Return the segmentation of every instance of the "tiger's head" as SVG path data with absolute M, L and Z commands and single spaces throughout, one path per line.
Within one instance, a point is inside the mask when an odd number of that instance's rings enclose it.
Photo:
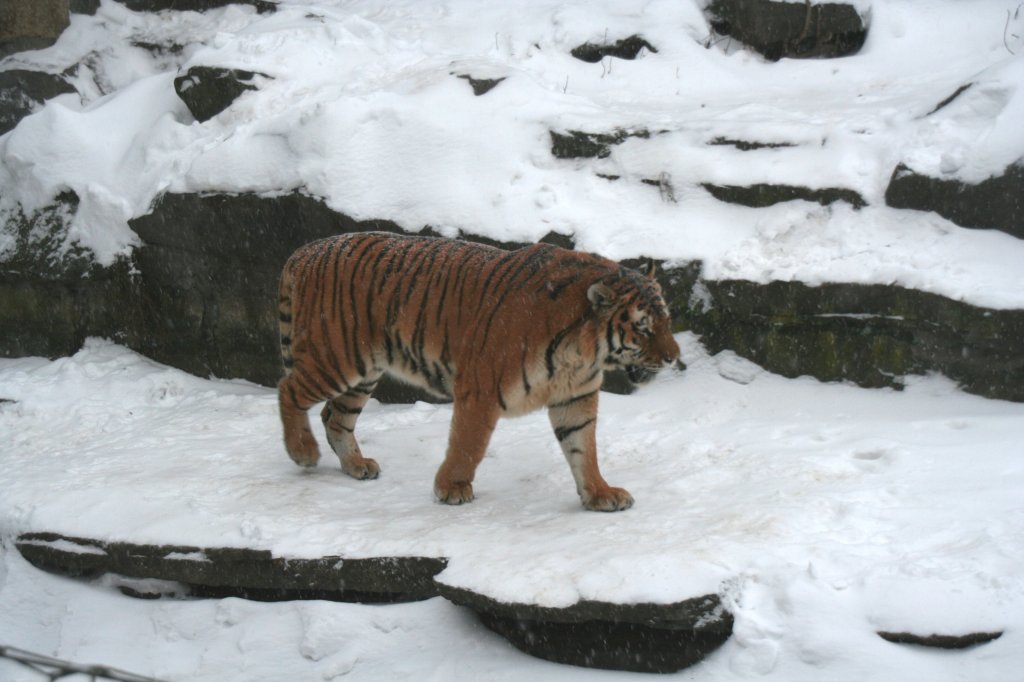
M 659 285 L 655 278 L 655 266 L 651 261 L 645 273 L 622 267 L 616 273 L 602 278 L 588 288 L 587 295 L 593 309 L 603 327 L 605 351 L 604 365 L 606 369 L 624 369 L 632 382 L 639 384 L 649 382 L 663 366 L 679 359 L 680 350 L 672 335 L 670 316 Z

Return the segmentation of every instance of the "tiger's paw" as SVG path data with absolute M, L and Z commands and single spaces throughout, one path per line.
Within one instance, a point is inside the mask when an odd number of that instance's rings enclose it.
M 436 483 L 434 492 L 438 500 L 444 504 L 455 505 L 459 505 L 473 501 L 474 497 L 473 488 L 471 482 L 453 482 L 448 484 Z
M 341 464 L 344 473 L 353 478 L 360 480 L 368 480 L 378 478 L 380 471 L 380 467 L 374 459 L 364 458 L 354 459 L 343 460 Z
M 634 499 L 625 489 L 613 487 L 608 487 L 593 494 L 586 498 L 582 499 L 583 506 L 588 510 L 609 512 L 616 511 L 622 511 L 630 508 L 634 503 Z
M 311 432 L 307 430 L 302 430 L 291 437 L 286 436 L 286 449 L 289 456 L 295 464 L 308 468 L 315 467 L 319 461 L 320 455 L 318 446 Z

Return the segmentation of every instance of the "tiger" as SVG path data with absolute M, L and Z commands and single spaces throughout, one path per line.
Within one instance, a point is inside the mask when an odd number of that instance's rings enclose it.
M 599 391 L 605 370 L 622 368 L 635 383 L 648 382 L 661 368 L 677 360 L 681 351 L 673 337 L 670 316 L 651 261 L 645 274 L 600 256 L 540 243 L 511 251 L 461 240 L 376 232 L 337 235 L 301 246 L 284 264 L 279 287 L 280 345 L 285 373 L 278 385 L 278 400 L 287 453 L 298 466 L 314 467 L 321 456 L 308 419 L 308 409 L 324 401 L 321 417 L 327 438 L 345 473 L 356 479 L 376 479 L 381 471 L 377 461 L 364 456 L 355 437 L 355 423 L 384 373 L 454 402 L 447 451 L 434 479 L 433 492 L 439 502 L 456 505 L 474 500 L 473 480 L 499 418 L 523 415 L 546 406 L 553 432 L 568 462 L 584 509 L 610 511 L 629 509 L 635 501 L 627 490 L 607 484 L 597 462 L 596 427 Z

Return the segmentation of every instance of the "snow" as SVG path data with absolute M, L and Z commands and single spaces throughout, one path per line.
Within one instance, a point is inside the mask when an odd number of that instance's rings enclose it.
M 75 15 L 70 28 L 52 48 L 13 55 L 0 62 L 0 69 L 27 67 L 59 72 L 82 62 L 73 79 L 82 96 L 59 96 L 0 139 L 0 209 L 41 207 L 60 191 L 72 188 L 82 200 L 65 245 L 79 244 L 105 265 L 139 245 L 127 221 L 145 213 L 161 192 L 306 192 L 356 219 L 388 219 L 413 232 L 429 225 L 444 234 L 463 232 L 503 240 L 534 241 L 551 231 L 573 235 L 579 247 L 618 259 L 645 255 L 680 261 L 700 259 L 712 278 L 896 283 L 993 308 L 1024 306 L 1024 243 L 1004 235 L 958 227 L 936 215 L 886 208 L 883 193 L 895 166 L 903 161 L 920 173 L 978 183 L 1024 157 L 1024 60 L 1024 19 L 1015 0 L 895 0 L 855 3 L 871 27 L 862 52 L 844 59 L 766 61 L 728 40 L 715 40 L 699 2 L 589 3 L 537 0 L 528 3 L 424 2 L 281 2 L 276 13 L 260 15 L 251 7 L 233 6 L 209 12 L 136 13 L 105 0 L 94 17 Z M 208 122 L 196 123 L 173 92 L 172 78 L 195 64 L 256 71 L 258 86 Z M 870 205 L 861 211 L 794 201 L 755 211 L 714 200 L 700 185 L 766 183 L 855 189 Z M 603 160 L 557 160 L 551 155 L 550 131 L 608 132 L 617 129 L 648 130 L 649 139 L 630 138 Z M 591 65 L 570 57 L 570 49 L 584 42 L 612 41 L 638 32 L 658 48 L 631 61 L 609 58 Z M 709 142 L 719 138 L 792 145 L 746 152 Z M 480 98 L 458 75 L 505 79 Z M 655 177 L 671 183 L 670 194 L 640 182 Z M 939 111 L 934 108 L 967 83 L 972 85 Z
M 90 584 L 50 576 L 28 566 L 11 546 L 16 534 L 42 530 L 106 540 L 208 547 L 251 547 L 290 557 L 435 556 L 450 559 L 439 580 L 502 600 L 563 607 L 582 599 L 666 603 L 717 591 L 737 618 L 733 637 L 706 661 L 680 676 L 690 679 L 853 680 L 899 675 L 900 679 L 1016 679 L 1024 645 L 1024 523 L 1022 511 L 1024 406 L 964 394 L 942 377 L 911 378 L 904 392 L 777 377 L 728 352 L 709 358 L 691 334 L 679 334 L 687 371 L 665 373 L 632 397 L 602 394 L 598 436 L 604 474 L 612 484 L 626 486 L 638 500 L 634 509 L 610 515 L 584 511 L 579 504 L 569 472 L 543 413 L 501 422 L 478 474 L 474 503 L 452 508 L 433 501 L 430 483 L 445 449 L 451 406 L 423 404 L 386 406 L 371 400 L 357 427 L 364 451 L 383 465 L 379 481 L 357 481 L 343 476 L 332 455 L 311 472 L 293 466 L 282 448 L 275 392 L 246 382 L 201 379 L 155 363 L 110 342 L 94 339 L 70 359 L 0 359 L 0 412 L 0 467 L 4 472 L 0 502 L 0 642 L 80 661 L 97 661 L 168 679 L 281 679 L 333 678 L 378 679 L 435 673 L 454 679 L 591 679 L 595 673 L 532 660 L 481 628 L 470 616 L 440 599 L 409 605 L 369 606 L 315 602 L 259 604 L 236 600 L 139 602 L 114 593 L 111 580 Z M 954 654 L 887 643 L 875 631 L 909 631 L 923 635 L 1006 631 L 997 641 Z M 456 640 L 465 658 L 444 654 Z

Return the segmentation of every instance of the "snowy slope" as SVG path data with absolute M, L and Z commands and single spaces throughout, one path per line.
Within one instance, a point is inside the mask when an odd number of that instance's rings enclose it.
M 507 680 L 521 673 L 561 676 L 572 669 L 527 661 L 442 602 L 379 608 L 321 603 L 250 605 L 236 601 L 145 604 L 41 574 L 25 564 L 9 545 L 14 534 L 37 530 L 137 542 L 267 548 L 284 557 L 421 555 L 451 558 L 440 580 L 500 599 L 562 607 L 581 599 L 669 602 L 716 590 L 736 616 L 734 637 L 691 674 L 697 679 L 856 680 L 900 672 L 900 679 L 1017 679 L 1024 644 L 1024 520 L 1020 498 L 1024 475 L 1020 454 L 1024 406 L 964 395 L 942 378 L 914 379 L 904 393 L 782 379 L 728 353 L 709 358 L 691 336 L 681 335 L 688 371 L 661 377 L 634 397 L 603 395 L 598 435 L 606 477 L 635 494 L 636 508 L 612 515 L 582 511 L 570 477 L 543 413 L 501 423 L 477 478 L 478 499 L 469 506 L 447 507 L 433 501 L 430 481 L 445 449 L 450 406 L 368 406 L 359 425 L 364 451 L 382 463 L 382 479 L 366 482 L 349 479 L 328 458 L 312 473 L 296 468 L 282 451 L 274 392 L 247 383 L 204 380 L 161 366 L 108 342 L 92 341 L 73 358 L 0 360 L 0 386 L 7 401 L 0 410 L 1 532 L 5 542 L 0 598 L 0 641 L 80 660 L 95 660 L 175 679 L 273 679 L 275 661 L 290 661 L 298 679 L 316 679 L 347 666 L 357 679 L 428 669 L 437 661 L 433 637 L 469 648 L 467 670 L 444 669 L 455 679 L 472 679 L 481 666 Z M 876 630 L 934 634 L 1006 631 L 997 641 L 964 652 L 938 653 L 884 642 Z M 86 627 L 96 610 L 111 614 L 100 627 Z
M 709 277 L 898 283 L 991 307 L 1024 306 L 1023 243 L 1005 235 L 961 229 L 934 215 L 887 209 L 882 196 L 894 166 L 903 160 L 921 172 L 978 182 L 1024 156 L 1023 19 L 1006 20 L 1016 1 L 886 0 L 861 6 L 871 25 L 863 52 L 847 59 L 767 62 L 727 41 L 715 42 L 698 2 L 660 1 L 648 3 L 496 3 L 368 2 L 284 2 L 274 14 L 259 15 L 249 8 L 139 15 L 106 1 L 94 17 L 78 16 L 53 48 L 9 57 L 0 68 L 24 66 L 59 71 L 83 61 L 76 83 L 85 97 L 60 96 L 0 140 L 4 200 L 36 208 L 67 187 L 82 199 L 70 236 L 106 264 L 138 242 L 126 224 L 164 191 L 281 192 L 301 188 L 356 219 L 389 219 L 414 232 L 428 224 L 447 234 L 459 230 L 503 240 L 534 241 L 551 230 L 574 235 L 579 247 L 615 258 L 643 255 L 705 261 Z M 259 91 L 247 93 L 210 122 L 196 123 L 171 89 L 173 76 L 194 64 L 258 71 Z M 861 211 L 794 201 L 758 211 L 720 203 L 699 186 L 705 182 L 724 184 L 768 182 L 853 189 L 870 204 Z M 651 131 L 650 139 L 631 138 L 602 160 L 559 160 L 552 157 L 550 131 L 608 132 L 617 128 Z M 610 58 L 593 65 L 570 57 L 569 50 L 584 42 L 614 40 L 638 32 L 659 49 L 631 61 Z M 719 137 L 795 145 L 747 152 L 708 143 Z M 459 75 L 506 79 L 480 98 Z M 675 203 L 641 180 L 661 177 L 671 181 Z M 968 82 L 975 84 L 947 107 L 929 116 L 936 105 Z M 621 176 L 612 183 L 597 174 Z

